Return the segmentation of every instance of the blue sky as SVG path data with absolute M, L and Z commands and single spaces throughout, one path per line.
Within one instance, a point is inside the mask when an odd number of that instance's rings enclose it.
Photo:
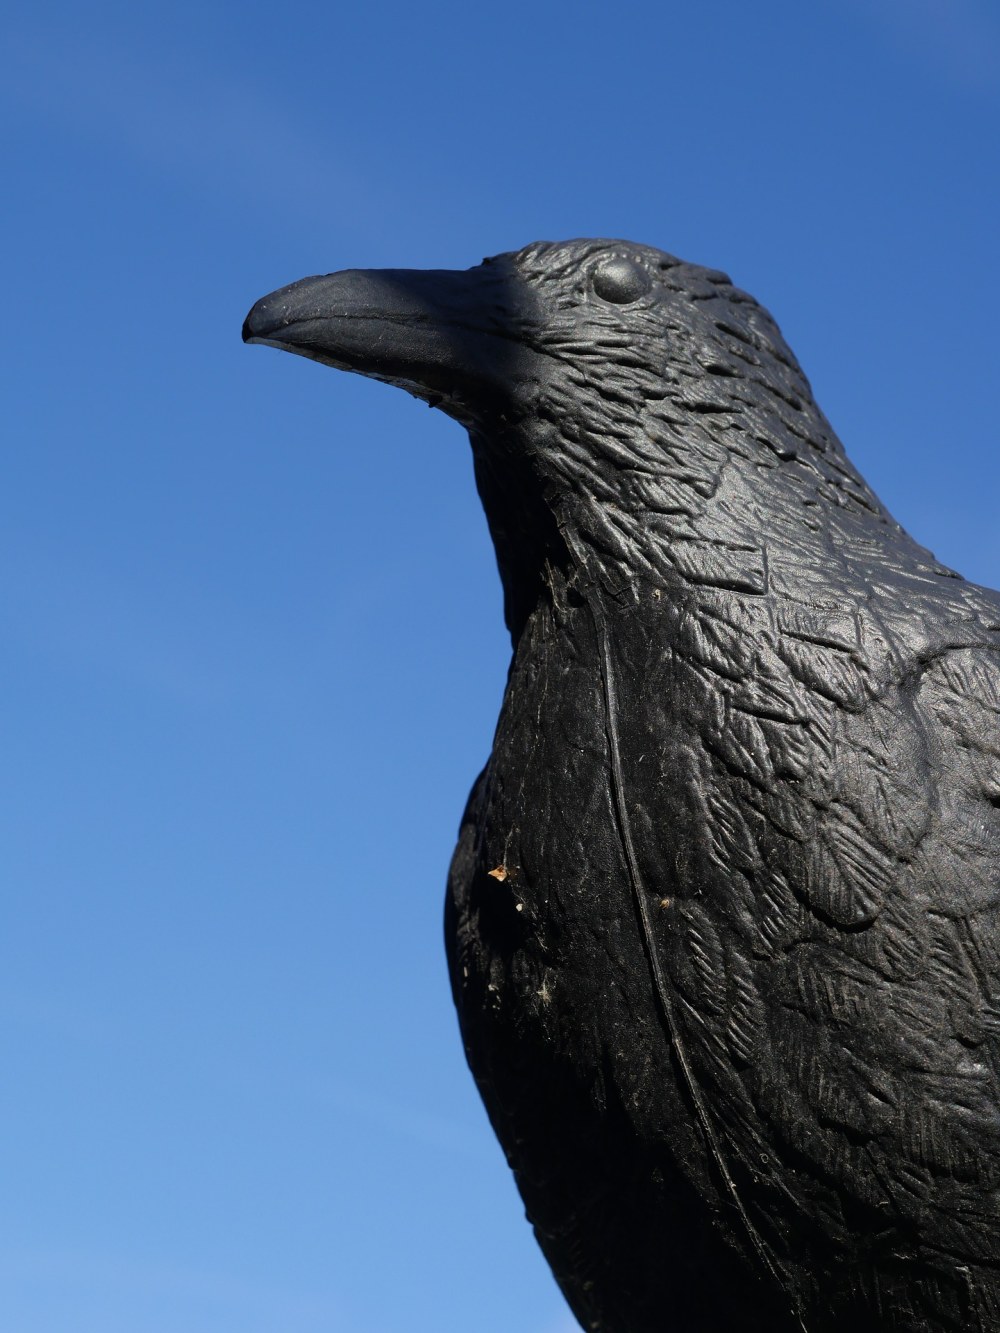
M 986 0 L 703 0 L 697 4 L 268 4 L 40 4 L 7 9 L 2 82 L 5 417 L 2 551 L 4 822 L 0 1037 L 7 1088 L 1 1107 L 0 1305 L 17 1333 L 508 1333 L 570 1333 L 572 1325 L 539 1255 L 465 1069 L 447 988 L 439 926 L 445 869 L 467 789 L 488 752 L 509 654 L 495 569 L 460 428 L 397 392 L 240 342 L 241 318 L 256 297 L 302 275 L 353 266 L 462 266 L 537 238 L 622 235 L 728 271 L 774 312 L 852 456 L 895 514 L 942 559 L 979 581 L 1000 585 L 997 393 L 999 14 Z

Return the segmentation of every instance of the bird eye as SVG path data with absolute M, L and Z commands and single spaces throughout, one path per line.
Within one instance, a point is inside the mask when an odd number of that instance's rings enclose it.
M 611 303 L 622 304 L 633 302 L 650 290 L 651 282 L 650 277 L 644 268 L 625 258 L 617 257 L 606 260 L 597 267 L 592 276 L 593 289 L 598 296 Z

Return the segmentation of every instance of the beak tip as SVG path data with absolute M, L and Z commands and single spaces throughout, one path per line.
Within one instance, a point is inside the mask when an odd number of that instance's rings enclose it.
M 242 339 L 244 343 L 251 344 L 259 341 L 262 333 L 261 326 L 262 322 L 259 316 L 259 301 L 247 315 L 242 326 Z

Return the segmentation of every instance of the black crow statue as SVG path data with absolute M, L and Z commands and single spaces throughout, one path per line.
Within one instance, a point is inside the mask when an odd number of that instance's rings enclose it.
M 453 862 L 446 906 L 447 952 L 467 1057 L 546 1257 L 582 1327 L 607 1333 L 1000 1330 L 1000 595 L 965 582 L 903 532 L 851 465 L 771 317 L 724 275 L 630 242 L 582 240 L 533 244 L 467 271 L 347 271 L 295 282 L 257 303 L 243 336 L 405 388 L 467 426 L 503 585 L 514 654 L 492 754 L 470 796 Z

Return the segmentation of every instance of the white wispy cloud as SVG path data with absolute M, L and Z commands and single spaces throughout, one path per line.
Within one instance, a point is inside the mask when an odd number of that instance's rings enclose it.
M 75 132 L 109 141 L 142 163 L 184 178 L 202 190 L 285 214 L 286 227 L 294 218 L 297 206 L 308 199 L 313 216 L 332 209 L 339 227 L 369 235 L 391 200 L 385 196 L 389 187 L 362 172 L 337 145 L 334 133 L 321 135 L 294 106 L 294 90 L 278 91 L 241 77 L 237 71 L 204 64 L 194 52 L 156 52 L 114 40 L 58 33 L 49 28 L 44 31 L 23 30 L 7 36 L 7 74 L 0 95 L 24 114 L 57 120 Z
M 849 7 L 875 21 L 896 45 L 951 82 L 967 90 L 980 92 L 1000 90 L 1000 14 L 995 5 L 984 0 L 848 0 Z

